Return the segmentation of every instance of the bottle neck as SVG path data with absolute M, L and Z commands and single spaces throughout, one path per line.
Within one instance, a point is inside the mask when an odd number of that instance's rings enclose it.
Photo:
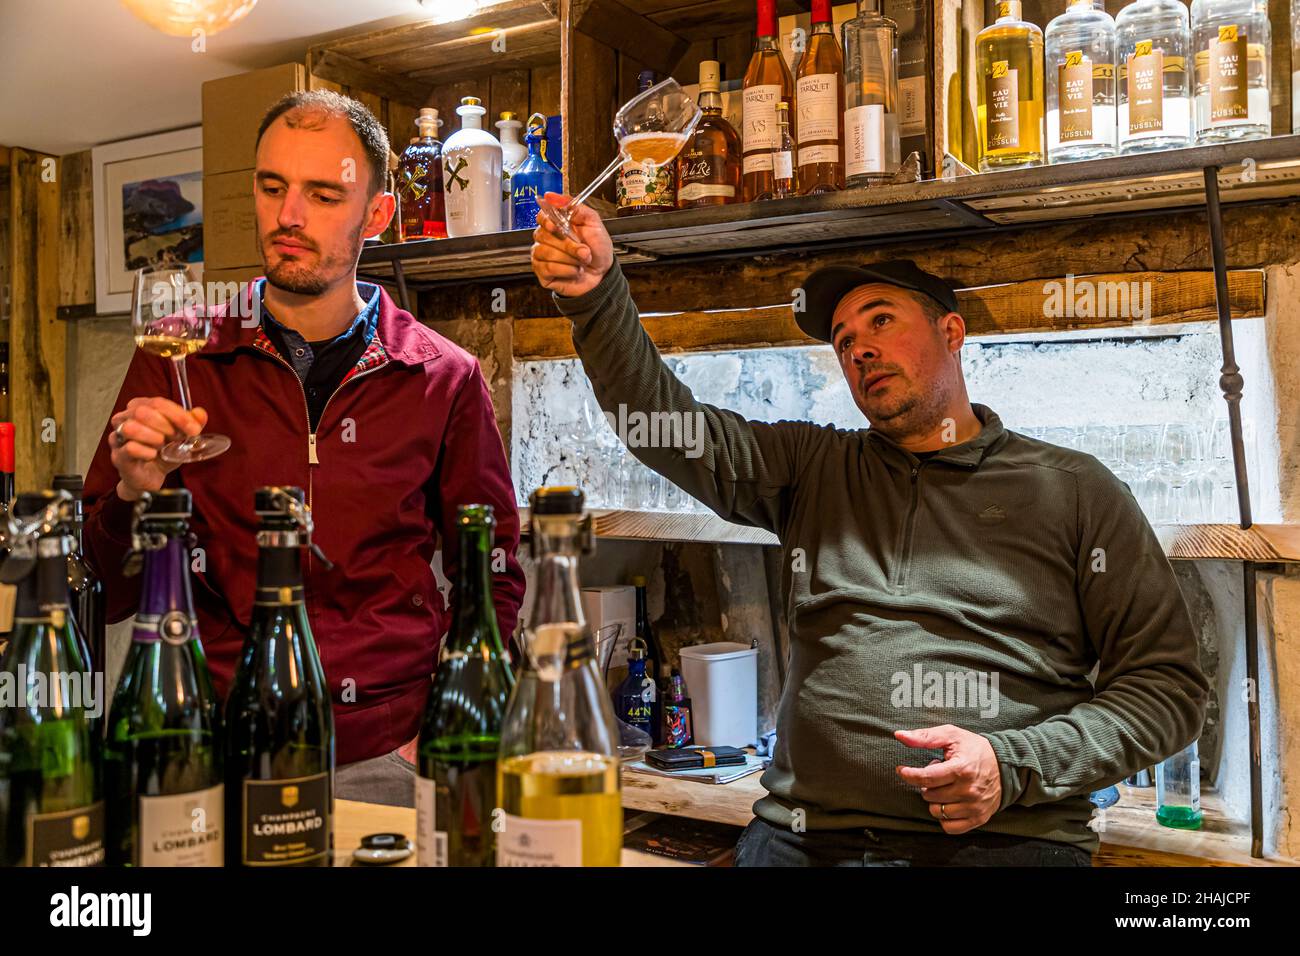
M 758 0 L 757 9 L 756 42 L 756 49 L 770 48 L 776 45 L 777 37 L 777 27 L 776 0 Z M 764 47 L 764 41 L 768 42 L 771 46 Z
M 831 0 L 813 0 L 811 12 L 811 21 L 815 32 L 831 32 L 832 17 Z
M 42 538 L 38 543 L 38 555 L 36 567 L 18 583 L 14 614 L 16 623 L 21 619 L 50 622 L 58 625 L 62 623 L 58 618 L 61 611 L 65 616 L 69 606 L 68 575 L 67 559 L 71 546 L 71 538 L 67 536 L 52 536 Z
M 462 129 L 473 129 L 478 130 L 482 129 L 482 122 L 481 120 L 482 114 L 475 111 L 467 111 L 460 114 L 462 122 Z
M 298 542 L 298 534 L 291 532 L 261 532 L 262 535 L 281 535 L 289 539 L 262 543 L 259 548 L 255 605 L 269 606 L 298 603 L 302 602 L 302 547 Z
M 449 647 L 467 651 L 485 640 L 493 652 L 502 653 L 501 643 L 492 596 L 490 557 L 491 534 L 488 525 L 461 526 L 459 537 L 460 549 L 455 598 L 455 614 L 452 627 L 446 639 Z
M 186 532 L 168 533 L 164 545 L 159 549 L 147 551 L 144 556 L 142 576 L 140 610 L 141 615 L 161 615 L 171 611 L 180 611 L 188 615 L 193 615 L 193 606 L 189 575 L 188 536 Z

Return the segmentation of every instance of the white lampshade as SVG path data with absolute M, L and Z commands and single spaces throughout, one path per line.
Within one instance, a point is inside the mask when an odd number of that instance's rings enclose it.
M 120 0 L 127 9 L 145 22 L 166 34 L 176 36 L 191 37 L 197 28 L 209 35 L 217 33 L 246 16 L 256 4 L 258 0 Z

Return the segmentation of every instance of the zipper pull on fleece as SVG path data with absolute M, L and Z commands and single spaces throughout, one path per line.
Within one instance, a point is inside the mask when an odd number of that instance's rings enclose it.
M 308 442 L 309 464 L 316 465 L 320 463 L 317 452 L 317 435 L 313 432 L 309 433 Z

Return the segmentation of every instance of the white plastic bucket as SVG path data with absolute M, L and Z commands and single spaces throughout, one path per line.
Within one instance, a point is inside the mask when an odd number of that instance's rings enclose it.
M 721 642 L 680 648 L 681 671 L 692 706 L 692 727 L 695 744 L 702 746 L 745 746 L 754 742 L 757 736 L 757 649 L 735 642 Z

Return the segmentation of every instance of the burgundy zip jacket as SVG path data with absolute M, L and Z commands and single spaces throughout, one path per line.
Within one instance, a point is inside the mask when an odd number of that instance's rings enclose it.
M 334 565 L 330 571 L 308 553 L 304 558 L 305 596 L 309 619 L 332 695 L 338 764 L 384 755 L 417 735 L 440 644 L 452 618 L 437 588 L 430 560 L 440 546 L 445 574 L 454 583 L 458 558 L 457 506 L 477 502 L 493 506 L 497 521 L 495 547 L 504 551 L 504 570 L 493 575 L 493 595 L 503 638 L 512 633 L 524 592 L 524 576 L 516 557 L 520 525 L 508 465 L 484 379 L 474 357 L 399 309 L 382 288 L 376 334 L 325 406 L 315 433 L 310 433 L 305 395 L 299 379 L 252 318 L 220 318 L 207 345 L 186 361 L 191 397 L 210 414 L 206 432 L 229 435 L 232 447 L 221 456 L 175 469 L 165 483 L 190 489 L 194 510 L 191 527 L 203 554 L 196 555 L 193 591 L 199 630 L 218 693 L 225 699 L 250 622 L 257 564 L 253 491 L 263 485 L 299 485 L 307 494 L 315 525 L 314 540 Z M 106 583 L 109 621 L 119 621 L 135 613 L 141 578 L 122 576 L 134 505 L 118 498 L 106 429 L 85 482 L 84 547 L 88 561 Z M 133 397 L 165 396 L 180 402 L 171 361 L 136 351 L 114 406 L 115 414 Z M 251 316 L 252 283 L 244 290 L 243 313 Z

